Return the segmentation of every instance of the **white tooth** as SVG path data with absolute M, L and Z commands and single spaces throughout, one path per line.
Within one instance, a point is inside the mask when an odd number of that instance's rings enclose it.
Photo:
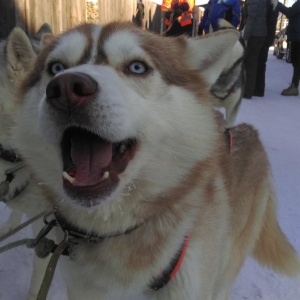
M 66 172 L 64 170 L 63 175 L 63 177 L 69 181 L 71 183 L 73 183 L 75 180 L 75 178 L 71 176 Z
M 108 178 L 109 176 L 109 172 L 107 171 L 105 171 L 101 179 L 101 181 L 102 181 Z
M 119 149 L 119 151 L 122 155 L 126 150 L 126 148 L 125 144 L 122 144 Z

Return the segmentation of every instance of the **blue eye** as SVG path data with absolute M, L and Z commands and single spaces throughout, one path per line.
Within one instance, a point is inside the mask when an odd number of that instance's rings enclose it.
M 135 61 L 131 63 L 130 64 L 128 68 L 128 69 L 131 73 L 140 74 L 145 74 L 149 69 L 149 67 L 144 63 L 139 61 Z
M 58 62 L 54 62 L 49 64 L 48 70 L 51 75 L 55 75 L 63 71 L 64 69 L 65 71 L 65 67 L 62 63 Z

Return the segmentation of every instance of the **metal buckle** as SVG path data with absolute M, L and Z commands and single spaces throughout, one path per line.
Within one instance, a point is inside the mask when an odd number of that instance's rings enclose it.
M 49 224 L 52 220 L 56 220 L 55 216 L 56 208 L 53 208 L 55 209 L 46 214 L 43 218 L 43 220 L 46 225 Z M 51 215 L 54 215 L 54 219 L 52 219 L 49 223 L 48 219 Z M 59 225 L 57 221 L 56 221 L 58 225 Z
M 42 229 L 38 234 L 33 243 L 34 248 L 39 242 L 40 242 L 42 238 L 46 237 L 49 232 L 56 226 L 58 226 L 57 221 L 54 219 L 51 221 L 42 228 Z
M 44 221 L 45 225 L 38 234 L 34 240 L 32 244 L 33 247 L 35 247 L 41 240 L 42 239 L 48 235 L 48 234 L 54 227 L 59 226 L 59 225 L 56 219 L 55 218 L 50 221 L 48 221 L 48 217 L 53 214 L 54 214 L 54 211 L 51 211 L 51 212 L 45 215 L 44 217 Z
M 64 240 L 70 244 L 78 244 L 79 239 L 73 236 L 71 232 L 69 230 L 65 230 L 62 228 L 61 228 L 63 231 L 65 235 L 64 236 Z

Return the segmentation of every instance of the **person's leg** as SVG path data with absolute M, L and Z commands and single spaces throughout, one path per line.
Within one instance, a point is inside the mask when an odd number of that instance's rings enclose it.
M 256 81 L 257 69 L 258 59 L 259 55 L 264 43 L 265 37 L 250 37 L 248 41 L 247 42 L 244 61 L 245 71 L 246 77 L 244 93 L 244 98 L 249 99 L 251 99 L 253 95 L 255 87 Z
M 299 89 L 298 89 L 300 77 L 300 52 L 299 54 L 300 48 L 300 42 L 291 42 L 291 60 L 293 67 L 293 73 L 292 82 L 290 86 L 282 91 L 280 95 L 289 96 L 295 96 L 299 95 Z
M 293 75 L 292 82 L 297 88 L 299 86 L 300 74 L 300 42 L 296 41 L 298 42 L 292 42 L 292 53 L 291 51 L 292 57 L 293 71 Z
M 180 24 L 177 20 L 175 20 L 170 28 L 166 33 L 166 36 L 178 36 L 182 34 L 182 28 Z
M 189 37 L 191 37 L 193 33 L 193 24 L 190 24 L 183 27 L 183 29 L 184 32 L 183 33 L 187 35 Z
M 173 25 L 169 31 L 167 33 L 166 31 L 166 36 L 177 36 L 184 35 L 182 34 L 189 36 L 187 37 L 191 37 L 192 35 L 193 24 L 192 24 L 182 27 L 178 21 L 174 21 Z
M 269 45 L 266 43 L 264 43 L 258 58 L 258 63 L 257 67 L 256 80 L 255 87 L 253 95 L 255 96 L 262 97 L 264 96 L 265 88 L 265 79 L 266 67 L 267 57 L 268 59 Z

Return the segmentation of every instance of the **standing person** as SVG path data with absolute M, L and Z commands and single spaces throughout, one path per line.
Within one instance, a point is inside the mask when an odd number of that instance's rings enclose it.
M 293 73 L 292 82 L 290 86 L 282 91 L 280 95 L 289 96 L 295 96 L 299 95 L 299 91 L 298 86 L 299 88 L 300 72 L 300 0 L 297 0 L 291 7 L 287 7 L 280 3 L 276 0 L 272 0 L 274 7 L 278 9 L 282 13 L 289 19 L 289 23 L 286 32 L 287 37 L 287 41 L 290 42 L 291 48 L 291 60 L 293 68 Z
M 245 18 L 245 24 L 242 32 L 246 45 L 244 60 L 244 64 L 246 77 L 245 81 L 244 94 L 243 98 L 247 99 L 251 99 L 254 94 L 255 87 L 257 74 L 258 59 L 260 55 L 263 50 L 263 48 L 267 34 L 267 5 L 266 0 L 246 0 L 244 8 Z
M 209 1 L 205 9 L 204 14 L 199 24 L 198 31 L 198 35 L 202 35 L 204 30 L 205 35 L 211 31 L 215 31 L 218 30 L 218 23 L 219 19 L 224 19 L 231 23 L 236 29 L 240 22 L 240 0 L 209 0 Z
M 259 54 L 258 61 L 256 76 L 256 80 L 255 87 L 253 95 L 259 97 L 263 97 L 265 90 L 265 83 L 266 65 L 268 57 L 269 49 L 274 43 L 275 35 L 277 20 L 279 12 L 278 9 L 273 9 L 273 5 L 271 0 L 267 0 L 267 35 L 264 42 L 263 46 Z
M 138 0 L 137 3 L 136 11 L 135 22 L 138 27 L 142 27 L 143 29 L 144 12 L 144 5 L 142 0 Z
M 162 5 L 162 9 L 167 11 L 165 13 L 165 19 L 166 17 L 165 23 L 167 27 L 165 34 L 167 36 L 178 36 L 184 34 L 188 36 L 192 36 L 193 28 L 193 15 L 194 1 L 190 0 L 164 0 Z

